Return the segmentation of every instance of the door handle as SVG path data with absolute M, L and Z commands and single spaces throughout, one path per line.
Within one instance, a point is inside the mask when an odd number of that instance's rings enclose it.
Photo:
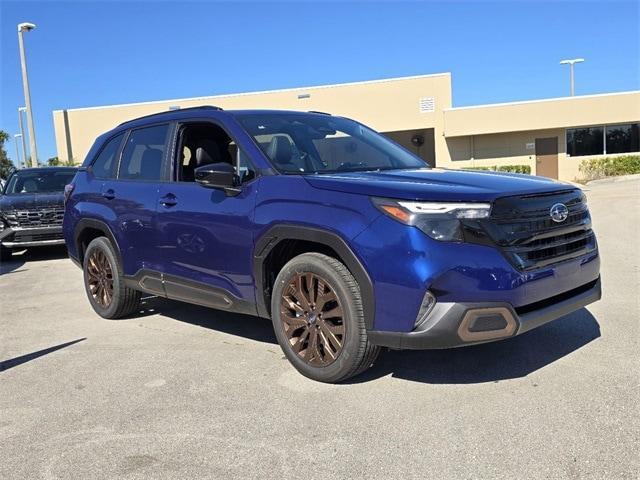
M 176 196 L 172 194 L 168 194 L 160 198 L 160 204 L 165 207 L 171 207 L 175 206 L 178 202 Z
M 111 200 L 115 198 L 115 193 L 113 189 L 108 189 L 102 193 L 102 196 L 106 199 Z

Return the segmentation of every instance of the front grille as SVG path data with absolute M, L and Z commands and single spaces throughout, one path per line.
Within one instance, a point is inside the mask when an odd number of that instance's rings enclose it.
M 3 215 L 10 227 L 24 227 L 22 228 L 36 227 L 53 226 L 62 225 L 64 213 L 64 208 L 60 207 L 46 207 L 44 208 L 36 208 L 21 210 L 16 210 L 4 212 Z
M 45 241 L 60 240 L 64 238 L 62 232 L 42 233 L 30 233 L 27 231 L 20 231 L 16 232 L 12 240 L 13 242 L 17 243 L 36 242 Z
M 510 261 L 513 265 L 522 270 L 528 270 L 539 268 L 595 251 L 597 247 L 595 237 L 591 228 L 591 218 L 582 192 L 577 189 L 558 193 L 501 198 L 495 201 L 490 219 L 482 222 L 484 230 Z M 566 205 L 569 211 L 567 219 L 558 223 L 552 220 L 550 214 L 551 207 L 558 202 Z

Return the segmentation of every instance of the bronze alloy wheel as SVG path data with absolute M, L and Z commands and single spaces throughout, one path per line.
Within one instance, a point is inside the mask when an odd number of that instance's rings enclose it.
M 108 308 L 111 303 L 113 296 L 113 273 L 111 265 L 105 253 L 100 248 L 96 248 L 91 253 L 88 259 L 87 266 L 87 279 L 89 290 L 95 302 L 104 308 Z
M 330 287 L 325 279 L 313 273 L 296 273 L 282 294 L 280 313 L 283 328 L 293 351 L 307 364 L 318 367 L 324 367 L 335 361 L 341 353 L 345 337 L 345 325 L 343 319 L 343 310 L 337 295 Z

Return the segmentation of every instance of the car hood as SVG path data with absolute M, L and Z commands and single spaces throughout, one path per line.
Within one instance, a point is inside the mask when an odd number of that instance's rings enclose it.
M 530 194 L 573 189 L 573 185 L 545 178 L 528 175 L 489 172 L 485 171 L 469 171 L 438 169 L 428 169 L 398 170 L 323 174 L 303 177 L 315 188 L 373 196 L 417 200 L 448 201 L 491 201 L 499 197 Z
M 0 211 L 13 210 L 22 210 L 43 207 L 62 207 L 64 204 L 64 196 L 62 192 L 58 193 L 26 194 L 6 195 L 0 196 Z

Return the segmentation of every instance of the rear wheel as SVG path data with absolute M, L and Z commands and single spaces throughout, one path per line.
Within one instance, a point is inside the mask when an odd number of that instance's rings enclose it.
M 289 261 L 278 274 L 272 294 L 272 319 L 277 339 L 287 358 L 300 373 L 312 379 L 324 382 L 337 382 L 361 373 L 372 365 L 379 352 L 379 347 L 370 344 L 367 338 L 359 286 L 347 268 L 336 259 L 319 253 L 305 253 Z
M 90 242 L 85 253 L 83 265 L 85 289 L 89 300 L 94 310 L 101 316 L 108 319 L 114 319 L 124 317 L 136 311 L 140 304 L 141 293 L 128 287 L 124 283 L 122 271 L 112 245 L 106 237 L 99 237 Z

